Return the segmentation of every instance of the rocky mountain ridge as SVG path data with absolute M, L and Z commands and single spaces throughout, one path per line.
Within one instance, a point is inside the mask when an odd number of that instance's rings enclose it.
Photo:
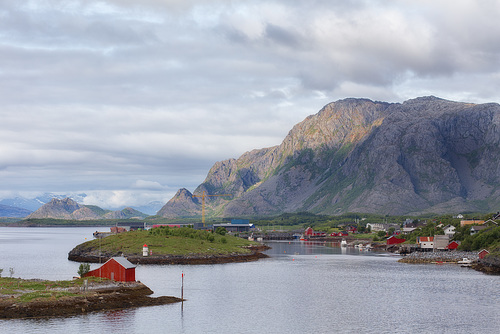
M 127 208 L 117 211 L 104 210 L 99 207 L 90 205 L 82 205 L 69 198 L 60 199 L 54 198 L 50 201 L 31 214 L 26 217 L 26 219 L 41 219 L 48 218 L 57 219 L 80 220 L 118 219 L 123 219 L 136 218 L 141 219 L 146 217 L 147 215 L 131 208 Z
M 246 152 L 241 157 L 215 163 L 204 181 L 193 193 L 198 194 L 205 190 L 207 194 L 232 194 L 232 198 L 216 197 L 206 199 L 206 214 L 227 217 L 259 216 L 304 211 L 322 214 L 339 214 L 347 212 L 361 212 L 387 214 L 403 214 L 442 213 L 472 211 L 497 211 L 500 204 L 500 167 L 497 162 L 500 158 L 500 107 L 497 103 L 481 104 L 461 103 L 428 96 L 397 103 L 378 102 L 365 99 L 346 99 L 331 103 L 293 127 L 280 145 Z M 201 202 L 185 189 L 181 189 L 157 214 L 166 218 L 200 216 Z

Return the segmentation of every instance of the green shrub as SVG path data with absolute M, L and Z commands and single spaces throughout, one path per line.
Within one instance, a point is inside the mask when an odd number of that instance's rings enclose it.
M 90 264 L 86 263 L 81 263 L 78 270 L 78 274 L 81 278 L 82 277 L 90 271 Z

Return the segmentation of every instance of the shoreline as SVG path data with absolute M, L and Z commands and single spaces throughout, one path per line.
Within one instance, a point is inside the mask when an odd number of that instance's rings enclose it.
M 458 262 L 466 258 L 471 261 L 469 268 L 487 274 L 496 275 L 500 275 L 500 260 L 498 257 L 490 255 L 482 259 L 479 259 L 478 252 L 452 251 L 454 252 L 417 252 L 411 253 L 398 260 L 398 262 L 410 264 L 459 264 Z
M 263 258 L 268 258 L 269 256 L 263 253 L 264 250 L 270 249 L 270 247 L 265 245 L 259 245 L 261 246 L 248 247 L 252 252 L 248 254 L 233 254 L 205 255 L 201 254 L 185 255 L 149 255 L 145 257 L 137 254 L 122 254 L 129 261 L 134 264 L 173 265 L 187 265 L 210 264 L 236 263 L 256 261 Z M 89 252 L 80 252 L 72 250 L 68 255 L 68 259 L 75 262 L 98 263 L 104 263 L 112 257 L 117 255 L 102 254 L 101 256 L 93 254 Z
M 169 296 L 151 297 L 152 291 L 145 284 L 138 282 L 125 283 L 121 282 L 104 281 L 106 282 L 91 282 L 88 289 L 84 291 L 79 288 L 73 288 L 66 290 L 76 294 L 71 296 L 43 298 L 39 298 L 28 302 L 23 302 L 11 295 L 0 295 L 0 319 L 12 319 L 33 318 L 52 317 L 71 316 L 100 311 L 115 310 L 138 307 L 163 305 L 184 301 L 180 298 Z

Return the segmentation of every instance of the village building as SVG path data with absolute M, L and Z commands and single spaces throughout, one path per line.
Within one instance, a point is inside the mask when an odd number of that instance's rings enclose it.
M 483 259 L 485 256 L 489 254 L 489 251 L 485 249 L 484 249 L 482 250 L 478 253 L 478 255 L 479 259 Z
M 458 241 L 453 241 L 449 243 L 447 247 L 448 250 L 456 250 L 460 244 Z
M 398 244 L 402 243 L 406 241 L 406 239 L 402 239 L 398 238 L 397 237 L 393 235 L 394 236 L 390 236 L 386 241 L 386 245 L 391 245 Z
M 226 229 L 229 232 L 247 232 L 255 228 L 254 224 L 249 223 L 249 219 L 231 219 L 228 223 L 214 224 L 213 225 L 213 230 L 215 231 L 218 227 L 222 227 Z
M 436 250 L 446 250 L 448 249 L 449 241 L 449 235 L 436 235 L 435 234 L 433 242 L 434 241 L 433 249 Z
M 480 231 L 487 228 L 489 227 L 484 225 L 481 225 L 477 226 L 475 225 L 470 228 L 470 235 L 474 235 L 478 233 Z
M 136 266 L 123 257 L 112 257 L 100 267 L 85 274 L 83 277 L 96 277 L 107 278 L 114 281 L 131 282 L 135 282 L 135 270 Z
M 420 249 L 424 251 L 428 251 L 433 250 L 434 246 L 434 237 L 417 237 L 417 244 L 418 244 Z
M 470 220 L 461 220 L 460 222 L 460 226 L 462 227 L 468 225 L 482 225 L 486 222 L 483 220 L 477 220 L 474 219 Z
M 452 225 L 448 225 L 443 228 L 444 234 L 449 236 L 450 238 L 454 236 L 456 227 Z

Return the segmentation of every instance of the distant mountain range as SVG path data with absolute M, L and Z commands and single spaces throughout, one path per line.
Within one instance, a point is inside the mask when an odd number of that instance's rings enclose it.
M 34 212 L 27 216 L 26 219 L 37 219 L 50 218 L 57 219 L 80 220 L 116 219 L 128 219 L 133 218 L 142 219 L 148 216 L 147 215 L 131 208 L 127 208 L 117 211 L 104 210 L 98 206 L 86 205 L 82 205 L 69 198 L 60 199 L 54 198 L 51 201 L 45 204 Z
M 310 212 L 320 214 L 339 214 L 350 212 L 389 214 L 455 213 L 468 211 L 477 212 L 498 211 L 500 207 L 500 107 L 497 103 L 479 104 L 453 102 L 430 96 L 413 99 L 402 103 L 377 102 L 366 99 L 346 99 L 328 104 L 316 114 L 295 125 L 280 145 L 244 153 L 241 157 L 218 162 L 211 168 L 204 182 L 195 189 L 194 194 L 231 194 L 231 196 L 206 197 L 206 216 L 243 217 L 274 215 L 286 212 Z M 181 189 L 157 214 L 169 218 L 201 216 L 201 199 L 185 189 Z
M 46 193 L 42 195 L 32 198 L 17 197 L 4 199 L 0 200 L 0 217 L 12 217 L 23 218 L 35 211 L 45 204 L 50 202 L 54 198 L 59 199 L 70 198 L 78 203 L 82 203 L 87 195 L 86 193 L 68 194 L 60 194 Z M 130 206 L 134 209 L 148 215 L 155 215 L 161 207 L 165 204 L 159 201 L 154 201 L 145 205 L 139 206 Z

